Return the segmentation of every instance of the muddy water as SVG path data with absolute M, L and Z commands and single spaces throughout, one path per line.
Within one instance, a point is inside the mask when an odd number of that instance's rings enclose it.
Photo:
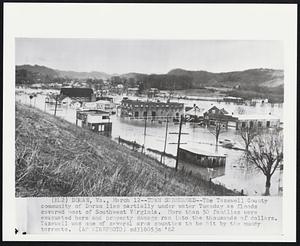
M 219 154 L 226 154 L 226 168 L 197 168 L 197 172 L 199 172 L 208 179 L 212 178 L 213 182 L 222 184 L 228 188 L 239 191 L 243 190 L 244 193 L 250 195 L 261 195 L 264 191 L 265 176 L 252 167 L 244 164 L 241 160 L 243 151 L 228 149 L 218 146 L 217 150 Z M 112 139 L 116 140 L 119 136 L 127 140 L 134 141 L 142 145 L 145 144 L 146 148 L 150 148 L 162 151 L 164 147 L 166 123 L 162 123 L 147 121 L 146 126 L 146 134 L 144 137 L 145 122 L 136 120 L 123 119 L 116 115 L 111 116 L 112 126 Z M 196 147 L 211 152 L 216 152 L 215 140 L 214 136 L 205 128 L 186 123 L 182 127 L 182 132 L 186 134 L 181 135 L 181 142 L 182 146 L 191 144 Z M 187 105 L 192 105 L 195 103 L 201 107 L 209 107 L 212 103 L 220 107 L 224 107 L 227 111 L 237 113 L 240 107 L 244 107 L 245 113 L 252 114 L 263 114 L 270 113 L 282 118 L 282 105 L 272 105 L 268 104 L 253 106 L 236 105 L 232 103 L 216 103 L 209 101 L 189 101 L 179 100 Z M 17 94 L 15 100 L 30 105 L 54 115 L 54 105 L 45 104 L 45 94 L 39 94 L 30 100 L 28 94 Z M 176 156 L 178 136 L 179 125 L 170 121 L 167 138 L 166 152 Z M 57 115 L 75 124 L 76 120 L 76 109 L 66 106 L 58 106 Z M 220 140 L 225 139 L 230 139 L 242 148 L 242 141 L 234 129 L 230 128 L 220 135 Z M 278 195 L 279 171 L 276 171 L 272 178 L 271 195 Z M 164 163 L 171 167 L 175 167 L 175 160 L 170 158 L 164 158 Z M 147 153 L 155 158 L 160 159 L 160 155 L 147 151 Z

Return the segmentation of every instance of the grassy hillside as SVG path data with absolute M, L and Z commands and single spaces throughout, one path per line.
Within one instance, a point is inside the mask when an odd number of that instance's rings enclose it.
M 231 191 L 221 186 L 212 184 L 211 187 L 208 182 L 161 165 L 160 163 L 141 154 L 130 150 L 116 143 L 105 137 L 97 135 L 72 124 L 36 109 L 20 104 L 16 104 L 16 137 L 15 141 L 16 155 L 16 197 L 39 196 L 148 196 L 217 195 L 236 195 Z

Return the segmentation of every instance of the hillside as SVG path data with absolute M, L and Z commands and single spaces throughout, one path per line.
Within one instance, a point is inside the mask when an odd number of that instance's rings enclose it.
M 94 71 L 90 72 L 84 72 L 66 71 L 49 68 L 44 66 L 36 65 L 21 65 L 16 67 L 16 83 L 19 84 L 45 83 L 56 82 L 60 79 L 89 79 L 87 78 L 96 79 L 107 79 L 111 77 L 111 76 L 103 72 Z
M 111 76 L 103 72 L 94 71 L 88 72 L 82 72 L 68 71 L 56 70 L 60 77 L 74 79 L 89 79 L 87 78 L 96 79 L 105 79 L 105 80 L 111 77 Z
M 260 87 L 275 87 L 282 86 L 284 82 L 284 75 L 283 70 L 265 69 L 251 69 L 242 71 L 238 71 L 222 73 L 213 73 L 205 71 L 192 71 L 180 69 L 175 69 L 168 72 L 169 75 L 186 76 L 192 78 L 192 82 L 194 87 L 199 87 L 207 85 L 212 86 L 230 86 L 239 85 L 246 88 L 259 86 Z
M 16 197 L 41 196 L 166 196 L 225 195 L 238 195 L 221 186 L 209 183 L 199 178 L 191 176 L 180 171 L 176 172 L 172 169 L 162 165 L 155 160 L 121 146 L 109 139 L 78 127 L 66 121 L 25 105 L 16 103 L 16 133 L 15 137 Z
M 35 83 L 49 83 L 51 80 L 68 78 L 69 79 L 110 79 L 115 77 L 117 82 L 124 83 L 124 80 L 131 81 L 131 83 L 138 82 L 143 84 L 143 88 L 148 89 L 146 88 L 156 87 L 160 89 L 191 89 L 202 88 L 205 86 L 228 87 L 232 87 L 236 85 L 240 85 L 244 89 L 260 87 L 265 87 L 269 88 L 282 87 L 284 82 L 284 75 L 283 70 L 265 69 L 251 69 L 243 71 L 239 71 L 222 73 L 213 73 L 205 71 L 192 71 L 181 69 L 174 69 L 165 74 L 145 74 L 132 72 L 130 73 L 119 75 L 112 75 L 102 72 L 95 71 L 89 72 L 81 72 L 57 70 L 43 66 L 35 65 L 23 65 L 19 66 L 16 66 L 16 83 L 26 83 L 30 84 Z

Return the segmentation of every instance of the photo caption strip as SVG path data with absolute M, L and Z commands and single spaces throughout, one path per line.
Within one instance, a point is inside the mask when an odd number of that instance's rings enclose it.
M 282 197 L 244 197 L 239 197 L 67 197 L 45 198 L 25 198 L 27 201 L 27 234 L 93 233 L 110 234 L 114 233 L 151 234 L 180 234 L 184 235 L 193 234 L 247 234 L 276 234 L 280 235 L 282 232 Z

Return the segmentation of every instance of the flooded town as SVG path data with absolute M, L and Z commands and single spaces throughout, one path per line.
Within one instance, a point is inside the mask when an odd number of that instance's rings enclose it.
M 118 94 L 108 94 L 98 97 L 92 90 L 90 95 L 94 100 L 88 98 L 86 103 L 74 98 L 71 87 L 67 96 L 62 95 L 63 90 L 53 90 L 33 89 L 21 87 L 16 89 L 16 101 L 38 108 L 50 114 L 54 114 L 72 123 L 83 127 L 87 127 L 96 134 L 104 134 L 119 143 L 121 139 L 128 148 L 134 149 L 133 143 L 137 143 L 135 151 L 141 151 L 170 167 L 175 168 L 178 142 L 179 123 L 181 114 L 184 118 L 181 135 L 180 148 L 195 154 L 202 153 L 206 156 L 217 156 L 224 157 L 224 163 L 220 165 L 203 166 L 187 165 L 186 169 L 231 189 L 242 191 L 248 195 L 261 195 L 264 191 L 265 178 L 255 167 L 247 165 L 242 159 L 244 152 L 243 140 L 239 134 L 238 127 L 242 124 L 261 124 L 261 128 L 283 127 L 282 122 L 282 103 L 273 104 L 257 100 L 236 103 L 234 98 L 195 98 L 183 98 L 174 94 L 170 99 L 166 99 L 167 92 L 158 93 L 155 97 L 147 98 L 147 95 L 137 96 L 131 93 L 131 88 L 127 89 L 127 93 L 122 91 Z M 232 121 L 223 121 L 228 124 L 220 135 L 217 148 L 215 144 L 215 137 L 205 126 L 201 120 L 194 120 L 200 118 L 211 109 L 216 110 L 226 110 L 225 115 L 230 117 Z M 273 184 L 271 188 L 271 194 L 280 195 L 282 191 L 282 174 L 278 168 L 273 177 Z M 80 113 L 91 117 L 84 120 L 80 117 Z M 84 89 L 82 93 L 74 96 L 84 96 Z M 167 119 L 169 124 L 166 131 Z M 55 100 L 57 94 L 60 99 Z M 162 156 L 163 151 L 167 154 Z M 101 117 L 92 117 L 96 115 Z
M 54 117 L 44 121 L 49 123 L 58 118 L 70 123 L 70 131 L 74 129 L 76 134 L 85 134 L 86 131 L 78 132 L 79 128 L 87 130 L 93 136 L 101 136 L 95 144 L 88 143 L 89 139 L 85 137 L 75 142 L 84 146 L 94 146 L 97 156 L 109 165 L 110 158 L 124 159 L 131 158 L 142 164 L 135 164 L 141 171 L 132 171 L 137 175 L 146 170 L 153 176 L 154 187 L 158 175 L 165 175 L 158 179 L 165 184 L 167 176 L 175 171 L 177 180 L 181 179 L 195 190 L 199 180 L 205 183 L 202 187 L 213 190 L 224 189 L 220 194 L 231 193 L 237 195 L 257 196 L 264 195 L 281 196 L 283 192 L 282 130 L 283 126 L 283 70 L 257 68 L 225 73 L 212 73 L 204 71 L 193 71 L 181 69 L 174 69 L 165 74 L 151 74 L 131 73 L 110 75 L 102 72 L 80 72 L 56 70 L 46 66 L 25 64 L 16 66 L 16 79 L 15 98 L 17 109 L 23 105 L 29 109 L 38 109 L 35 114 L 45 114 Z M 130 167 L 130 161 L 126 160 L 126 165 L 122 165 L 116 161 L 116 167 L 110 166 L 114 174 L 108 177 L 114 188 L 115 183 L 114 179 L 119 176 L 118 172 L 126 167 Z M 80 154 L 74 151 L 75 159 L 71 159 L 73 154 L 66 159 L 66 163 L 73 163 Z M 123 156 L 115 154 L 115 148 L 125 151 Z M 63 122 L 58 122 L 54 129 L 61 131 Z M 53 137 L 56 144 L 50 145 L 52 149 L 59 142 L 56 138 L 59 134 L 55 133 Z M 136 194 L 135 188 L 127 188 L 129 194 Z M 159 165 L 157 170 L 152 169 L 151 165 Z M 152 162 L 156 163 L 145 166 L 144 162 Z M 104 150 L 108 152 L 105 157 L 101 157 Z M 57 168 L 61 171 L 61 163 L 57 163 Z M 20 160 L 27 154 L 22 152 Z M 126 178 L 124 186 L 131 180 Z M 205 195 L 212 195 L 207 189 Z M 24 115 L 31 120 L 35 117 Z M 106 149 L 109 144 L 116 146 Z M 43 121 L 38 129 L 43 129 Z M 103 165 L 95 160 L 95 165 Z M 101 166 L 106 173 L 106 166 Z M 150 183 L 147 191 L 152 189 Z M 173 181 L 170 177 L 170 188 Z M 55 154 L 61 152 L 54 149 Z M 73 193 L 73 187 L 68 184 Z M 28 121 L 23 119 L 16 122 Z M 69 141 L 65 138 L 60 141 Z M 81 162 L 75 164 L 81 166 Z M 191 179 L 195 183 L 189 183 Z

